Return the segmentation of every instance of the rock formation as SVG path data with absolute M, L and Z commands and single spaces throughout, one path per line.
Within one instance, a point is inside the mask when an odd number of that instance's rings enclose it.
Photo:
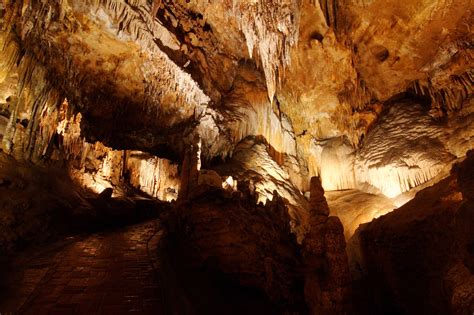
M 242 183 L 238 192 L 227 192 L 223 189 L 205 185 L 199 187 L 193 195 L 177 209 L 177 225 L 174 231 L 179 237 L 179 242 L 184 248 L 186 255 L 185 261 L 196 268 L 204 267 L 209 270 L 220 273 L 225 278 L 244 287 L 251 287 L 260 289 L 282 310 L 293 310 L 302 307 L 302 284 L 301 261 L 295 236 L 291 231 L 286 201 L 276 194 L 273 200 L 268 202 L 264 205 L 256 203 L 255 192 L 249 190 L 246 183 Z
M 361 271 L 366 287 L 370 288 L 370 302 L 376 311 L 384 313 L 395 312 L 406 314 L 428 313 L 433 314 L 470 314 L 474 309 L 474 285 L 472 245 L 474 241 L 473 226 L 474 205 L 472 195 L 473 187 L 474 153 L 471 151 L 463 162 L 454 166 L 451 175 L 437 184 L 418 193 L 415 198 L 400 208 L 361 227 L 350 243 L 351 265 Z
M 344 237 L 343 227 L 339 219 L 333 216 L 329 217 L 329 210 L 319 178 L 313 177 L 311 180 L 311 189 L 310 204 L 311 208 L 310 229 L 302 244 L 302 252 L 305 269 L 305 287 L 304 285 L 305 300 L 310 310 L 310 314 L 350 314 L 351 296 L 350 295 L 351 277 L 347 257 L 345 250 L 346 245 Z
M 254 287 L 281 311 L 341 314 L 352 312 L 351 304 L 373 305 L 378 312 L 432 313 L 457 314 L 470 309 L 467 304 L 472 294 L 469 230 L 471 226 L 471 156 L 450 173 L 450 168 L 474 148 L 473 56 L 473 1 L 318 0 L 4 0 L 0 2 L 0 225 L 9 231 L 1 241 L 7 248 L 18 239 L 30 240 L 45 231 L 45 218 L 61 218 L 61 205 L 86 204 L 78 210 L 93 221 L 99 207 L 105 216 L 128 211 L 142 201 L 170 205 L 169 224 L 184 248 L 189 250 L 189 263 L 216 270 L 237 287 Z M 344 239 L 351 239 L 349 248 L 354 284 L 377 294 L 351 300 Z M 39 179 L 34 174 L 48 174 L 60 174 Z M 414 274 L 420 275 L 420 280 L 411 285 Z M 67 214 L 77 209 L 65 205 Z M 374 220 L 355 233 L 358 226 Z M 12 200 L 10 194 L 28 202 Z M 58 202 L 54 193 L 65 195 Z

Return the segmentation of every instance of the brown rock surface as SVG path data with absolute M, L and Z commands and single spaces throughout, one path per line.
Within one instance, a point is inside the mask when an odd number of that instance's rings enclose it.
M 465 161 L 454 167 L 451 175 L 437 184 L 418 193 L 415 198 L 400 208 L 361 227 L 350 242 L 351 262 L 352 266 L 363 271 L 365 284 L 371 288 L 370 303 L 374 312 L 413 314 L 471 314 L 474 310 L 474 258 L 473 254 L 474 234 L 474 201 L 472 197 L 474 169 L 474 154 L 471 150 Z
M 177 209 L 179 237 L 188 255 L 186 262 L 197 267 L 205 266 L 209 269 L 223 274 L 226 279 L 245 287 L 251 287 L 261 289 L 278 306 L 287 310 L 297 307 L 301 307 L 302 299 L 302 286 L 301 261 L 295 236 L 291 232 L 287 207 L 284 200 L 277 195 L 264 206 L 255 204 L 255 200 L 249 191 L 230 194 L 221 189 L 209 188 L 182 205 Z
M 81 133 L 91 144 L 98 140 L 115 149 L 138 149 L 180 163 L 195 135 L 201 136 L 203 162 L 231 156 L 237 144 L 247 136 L 261 136 L 274 148 L 276 155 L 287 155 L 294 161 L 284 166 L 291 175 L 290 181 L 303 192 L 308 190 L 310 176 L 322 176 L 324 189 L 353 189 L 358 178 L 352 174 L 353 156 L 365 144 L 362 140 L 391 106 L 390 99 L 404 93 L 424 100 L 426 108 L 420 115 L 447 118 L 449 124 L 472 94 L 472 37 L 467 26 L 473 21 L 469 1 L 463 0 L 455 5 L 448 1 L 416 1 L 412 4 L 383 0 L 364 2 L 348 0 L 332 1 L 295 0 L 275 1 L 167 1 L 82 0 L 78 1 L 8 1 L 2 10 L 0 97 L 1 115 L 9 119 L 2 138 L 4 150 L 29 159 L 43 153 L 51 135 L 54 119 L 40 124 L 41 114 L 54 112 L 66 96 L 74 112 L 81 112 Z M 458 140 L 442 139 L 459 158 L 473 145 L 467 126 L 452 134 L 464 133 Z M 360 178 L 374 185 L 379 174 L 367 174 Z M 420 158 L 405 165 L 411 172 Z M 384 147 L 386 142 L 376 141 L 370 145 Z M 329 181 L 327 177 L 337 168 L 341 169 Z M 377 162 L 368 161 L 369 172 Z M 457 129 L 459 124 L 450 124 L 450 129 Z M 396 169 L 404 168 L 403 160 Z M 412 155 L 419 155 L 417 146 Z
M 61 163 L 75 182 L 105 196 L 94 201 L 107 212 L 115 196 L 145 195 L 167 201 L 179 199 L 179 228 L 185 245 L 202 250 L 189 253 L 196 265 L 209 265 L 239 284 L 257 288 L 286 310 L 297 309 L 305 297 L 313 313 L 346 313 L 348 277 L 342 225 L 338 218 L 330 217 L 323 190 L 336 190 L 348 199 L 335 201 L 343 208 L 332 211 L 341 215 L 347 238 L 359 224 L 390 210 L 432 180 L 442 176 L 451 163 L 474 147 L 473 59 L 473 9 L 471 0 L 135 0 L 0 0 L 0 149 L 21 164 L 17 169 Z M 472 271 L 471 253 L 472 165 L 468 162 L 439 184 L 423 191 L 408 205 L 366 226 L 355 238 L 350 251 L 360 258 L 359 266 L 383 298 L 375 296 L 373 304 L 383 311 L 429 312 L 461 313 L 470 308 Z M 18 186 L 12 195 L 28 201 L 34 192 L 16 176 L 15 180 L 0 178 L 0 188 L 8 186 L 0 202 L 30 215 L 31 205 L 8 199 L 12 181 Z M 1 225 L 14 228 L 16 215 L 7 210 Z M 37 201 L 49 201 L 51 191 L 42 186 Z M 31 230 L 41 231 L 41 224 L 31 219 Z M 303 258 L 292 232 L 303 245 Z M 303 289 L 304 268 L 307 274 L 305 295 Z M 361 190 L 357 196 L 345 190 Z M 420 280 L 408 285 L 416 275 Z
M 324 193 L 319 178 L 313 177 L 311 180 L 311 204 L 312 216 L 310 219 L 310 229 L 303 241 L 302 248 L 303 261 L 305 266 L 305 300 L 310 310 L 310 314 L 349 314 L 351 302 L 350 299 L 350 286 L 351 280 L 347 256 L 345 250 L 346 245 L 344 237 L 344 230 L 339 218 L 333 216 L 329 217 L 329 207 L 324 197 Z

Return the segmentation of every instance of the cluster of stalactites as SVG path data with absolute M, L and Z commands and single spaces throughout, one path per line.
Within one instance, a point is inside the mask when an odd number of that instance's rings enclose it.
M 38 64 L 35 59 L 28 55 L 21 55 L 20 50 L 12 36 L 6 35 L 6 39 L 0 53 L 0 73 L 9 74 L 14 72 L 18 73 L 18 83 L 16 89 L 16 104 L 10 110 L 10 115 L 9 120 L 1 146 L 4 151 L 20 159 L 28 159 L 35 160 L 39 159 L 47 153 L 51 140 L 55 132 L 58 121 L 59 105 L 63 99 L 61 94 L 47 79 L 47 73 L 44 67 Z M 4 80 L 4 75 L 0 79 Z
M 270 101 L 272 101 L 276 91 L 277 85 L 283 77 L 285 68 L 291 64 L 290 48 L 298 43 L 301 0 L 263 0 L 259 1 L 239 0 L 226 0 L 226 4 L 237 20 L 245 38 L 249 54 L 252 59 L 254 54 L 263 70 L 266 78 L 268 94 Z
M 470 70 L 462 74 L 450 77 L 450 83 L 443 88 L 438 88 L 433 85 L 430 80 L 423 81 L 419 80 L 412 83 L 411 90 L 418 95 L 430 98 L 432 110 L 431 112 L 433 117 L 439 117 L 443 115 L 443 113 L 449 113 L 460 109 L 465 99 L 466 99 L 473 93 L 474 75 L 474 70 Z
M 177 165 L 166 159 L 157 158 L 139 151 L 117 150 L 104 146 L 101 142 L 89 143 L 81 136 L 81 114 L 71 115 L 64 115 L 67 111 L 67 102 L 65 101 L 59 110 L 59 116 L 63 118 L 56 127 L 57 132 L 60 137 L 58 149 L 63 159 L 70 162 L 75 160 L 79 163 L 69 163 L 69 172 L 72 178 L 80 185 L 97 193 L 101 192 L 106 188 L 113 188 L 120 192 L 124 186 L 129 185 L 151 196 L 163 201 L 171 201 L 176 199 L 180 185 Z M 94 170 L 89 169 L 94 165 Z
M 340 104 L 338 111 L 339 111 L 338 115 L 333 115 L 331 118 L 334 122 L 341 130 L 346 130 L 345 134 L 354 147 L 358 147 L 361 140 L 361 136 L 367 131 L 363 128 L 359 128 L 359 121 L 354 118 L 354 113 L 366 110 L 372 99 L 372 94 L 358 73 L 356 78 L 353 82 L 349 81 L 346 81 L 344 88 L 338 95 L 338 97 Z
M 169 201 L 176 200 L 180 185 L 180 181 L 178 169 L 178 165 L 166 159 L 162 159 L 144 154 L 143 152 L 135 151 L 126 151 L 126 160 L 125 167 L 129 175 L 129 180 L 131 185 L 152 196 L 164 201 Z
M 395 197 L 430 180 L 440 173 L 443 167 L 439 165 L 433 165 L 426 163 L 416 167 L 404 166 L 394 167 L 393 165 L 369 168 L 359 174 L 359 181 L 368 183 L 375 187 L 379 188 L 384 195 L 390 198 Z
M 149 15 L 150 6 L 146 0 L 137 0 L 130 2 L 119 0 L 85 0 L 83 4 L 57 0 L 40 3 L 25 1 L 16 2 L 8 8 L 7 12 L 10 17 L 8 21 L 8 27 L 17 24 L 21 26 L 18 30 L 18 34 L 23 41 L 37 40 L 34 36 L 39 32 L 48 32 L 50 25 L 51 16 L 58 16 L 61 23 L 67 24 L 74 20 L 74 10 L 79 7 L 89 8 L 91 13 L 89 17 L 99 23 L 105 23 L 108 31 L 115 33 L 119 40 L 136 42 L 147 58 L 142 69 L 146 84 L 147 99 L 145 103 L 149 112 L 159 114 L 163 112 L 164 107 L 158 105 L 169 102 L 170 95 L 176 97 L 176 110 L 184 115 L 191 115 L 195 107 L 203 107 L 209 102 L 209 98 L 189 74 L 184 71 L 177 65 L 160 49 L 156 43 L 157 38 L 166 46 L 172 49 L 179 49 L 179 43 L 170 32 Z M 73 68 L 68 68 L 68 77 L 72 79 L 80 78 L 80 74 Z
M 6 152 L 20 159 L 38 160 L 47 155 L 59 121 L 59 105 L 62 99 L 61 93 L 51 85 L 47 78 L 47 73 L 44 67 L 37 63 L 35 59 L 28 55 L 21 55 L 19 46 L 11 34 L 5 34 L 3 46 L 0 52 L 0 81 L 4 80 L 7 76 L 13 73 L 18 73 L 18 81 L 16 87 L 16 98 L 14 106 L 9 109 L 9 121 L 0 147 Z
M 252 135 L 263 136 L 276 151 L 296 156 L 296 142 L 289 120 L 283 115 L 279 116 L 275 114 L 271 107 L 264 103 L 258 104 L 258 103 L 250 105 L 237 102 L 236 104 L 230 103 L 227 105 L 232 108 L 232 113 L 230 118 L 232 122 L 230 126 L 231 138 L 233 143 L 238 143 L 245 138 Z
M 79 112 L 75 115 L 71 114 L 71 112 L 67 100 L 64 101 L 60 108 L 59 113 L 59 122 L 57 125 L 56 131 L 61 137 L 60 145 L 61 147 L 61 151 L 65 154 L 65 158 L 68 160 L 78 158 L 76 157 L 81 157 L 81 160 L 84 160 L 88 150 L 89 150 L 89 145 L 81 135 L 81 125 L 82 116 Z
M 170 201 L 176 199 L 180 184 L 177 165 L 166 159 L 157 158 L 139 151 L 117 150 L 104 146 L 101 142 L 89 143 L 81 136 L 81 123 L 82 117 L 81 113 L 71 114 L 69 103 L 65 99 L 58 111 L 58 115 L 47 120 L 51 122 L 50 126 L 54 127 L 59 137 L 58 149 L 62 158 L 68 161 L 76 160 L 80 163 L 70 163 L 70 175 L 80 185 L 99 193 L 106 188 L 115 186 L 119 187 L 126 183 L 154 197 L 164 201 Z M 96 172 L 86 171 L 86 164 L 94 164 L 97 168 Z M 125 183 L 123 171 L 128 173 L 127 180 Z
M 179 49 L 180 44 L 173 34 L 168 31 L 164 26 L 155 19 L 153 14 L 150 14 L 150 7 L 147 0 L 131 0 L 127 1 L 107 0 L 87 0 L 97 9 L 102 6 L 108 9 L 109 12 L 115 12 L 115 17 L 118 21 L 119 28 L 119 32 L 126 34 L 135 40 L 140 41 L 141 45 L 150 49 L 154 49 L 156 45 L 154 41 L 150 41 L 150 36 L 154 39 L 159 39 L 163 45 L 171 49 L 175 50 Z M 156 6 L 155 1 L 151 8 L 152 12 Z
M 135 0 L 131 2 L 112 0 L 87 0 L 96 9 L 105 8 L 108 15 L 114 19 L 118 34 L 125 40 L 132 40 L 139 44 L 143 52 L 151 56 L 150 64 L 143 67 L 145 78 L 149 83 L 148 90 L 150 96 L 149 103 L 154 104 L 158 104 L 162 103 L 165 96 L 171 94 L 179 96 L 177 102 L 183 104 L 183 108 L 188 104 L 198 107 L 205 105 L 210 101 L 209 97 L 204 93 L 196 82 L 192 79 L 191 75 L 185 72 L 168 57 L 156 44 L 156 39 L 158 39 L 166 46 L 175 50 L 179 48 L 179 44 L 172 34 L 168 31 L 150 15 L 150 8 L 147 0 Z M 152 107 L 147 107 L 152 111 Z
M 105 188 L 118 187 L 128 184 L 154 197 L 164 201 L 171 201 L 176 199 L 180 184 L 177 165 L 168 160 L 151 156 L 139 151 L 117 150 L 104 146 L 101 142 L 89 143 L 81 136 L 81 129 L 80 125 L 82 117 L 80 113 L 74 115 L 69 113 L 67 100 L 65 100 L 59 109 L 58 115 L 45 120 L 51 123 L 49 127 L 54 127 L 59 137 L 57 150 L 60 155 L 52 158 L 62 158 L 70 162 L 75 160 L 79 163 L 70 163 L 69 168 L 70 175 L 80 185 L 97 193 L 102 192 Z M 86 170 L 86 165 L 95 165 L 96 171 Z M 127 172 L 127 180 L 125 181 L 123 170 Z

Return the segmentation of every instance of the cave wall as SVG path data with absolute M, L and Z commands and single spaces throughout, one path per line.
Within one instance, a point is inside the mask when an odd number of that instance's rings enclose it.
M 62 164 L 77 183 L 98 193 L 112 187 L 114 196 L 142 192 L 158 199 L 186 204 L 181 214 L 186 241 L 204 249 L 193 257 L 204 264 L 208 256 L 217 259 L 219 269 L 230 274 L 237 283 L 258 287 L 274 300 L 294 305 L 306 300 L 311 312 L 345 312 L 330 308 L 345 299 L 344 235 L 349 238 L 357 226 L 391 210 L 411 198 L 415 191 L 442 179 L 445 169 L 474 147 L 472 88 L 472 9 L 470 1 L 363 1 L 343 0 L 225 1 L 67 0 L 63 1 L 5 0 L 0 5 L 0 134 L 2 151 L 23 163 L 46 164 L 54 161 Z M 445 230 L 465 218 L 465 212 L 451 209 L 471 201 L 463 192 L 440 202 L 439 219 L 422 218 L 420 225 L 424 233 L 417 234 L 412 220 L 406 227 L 392 226 L 390 214 L 373 222 L 360 234 L 363 262 L 358 262 L 389 300 L 374 300 L 378 306 L 389 302 L 405 312 L 435 310 L 455 313 L 466 308 L 462 288 L 469 287 L 466 260 L 449 260 L 463 235 L 455 235 L 455 229 L 465 230 L 465 225 Z M 361 190 L 346 210 L 334 207 L 331 214 L 340 214 L 342 223 L 325 212 L 315 220 L 311 181 L 314 176 L 320 176 L 323 190 Z M 407 264 L 412 254 L 417 260 L 439 260 L 434 268 L 435 280 L 421 279 L 414 296 L 402 292 L 414 273 L 397 270 L 407 266 L 421 274 L 431 266 Z M 422 193 L 427 196 L 442 185 L 452 188 L 455 174 Z M 249 257 L 240 256 L 230 244 L 233 238 L 242 243 Z M 430 240 L 440 241 L 444 261 L 440 260 Z M 417 204 L 415 200 L 392 214 L 396 217 Z M 304 292 L 293 293 L 291 288 L 306 279 Z M 389 252 L 393 243 L 400 247 L 400 257 Z M 417 298 L 431 301 L 413 309 Z M 439 240 L 433 231 L 442 231 L 447 240 Z M 412 238 L 427 248 L 413 248 Z M 384 208 L 368 206 L 368 198 Z M 281 257 L 272 253 L 274 243 Z M 406 215 L 407 220 L 416 213 L 416 209 Z M 376 226 L 390 220 L 383 229 Z M 247 257 L 254 263 L 246 267 Z M 389 258 L 378 252 L 386 250 Z
M 418 193 L 413 200 L 396 210 L 360 227 L 349 243 L 349 255 L 353 273 L 359 275 L 362 284 L 359 290 L 367 290 L 369 296 L 368 303 L 373 306 L 372 311 L 393 314 L 418 314 L 422 313 L 439 314 L 468 314 L 474 310 L 474 286 L 472 245 L 474 241 L 472 232 L 474 221 L 474 205 L 472 201 L 474 158 L 472 150 L 463 162 L 454 166 L 450 176 L 436 184 Z

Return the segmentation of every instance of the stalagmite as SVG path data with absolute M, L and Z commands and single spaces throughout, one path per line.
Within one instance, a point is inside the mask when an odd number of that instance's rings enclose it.
M 305 266 L 305 282 L 304 289 L 305 299 L 312 315 L 321 314 L 347 314 L 350 310 L 350 277 L 348 261 L 345 250 L 346 244 L 345 244 L 343 228 L 340 220 L 336 217 L 329 217 L 329 210 L 319 178 L 313 177 L 311 180 L 311 189 L 310 202 L 311 206 L 310 229 L 303 241 L 302 248 L 303 261 Z

